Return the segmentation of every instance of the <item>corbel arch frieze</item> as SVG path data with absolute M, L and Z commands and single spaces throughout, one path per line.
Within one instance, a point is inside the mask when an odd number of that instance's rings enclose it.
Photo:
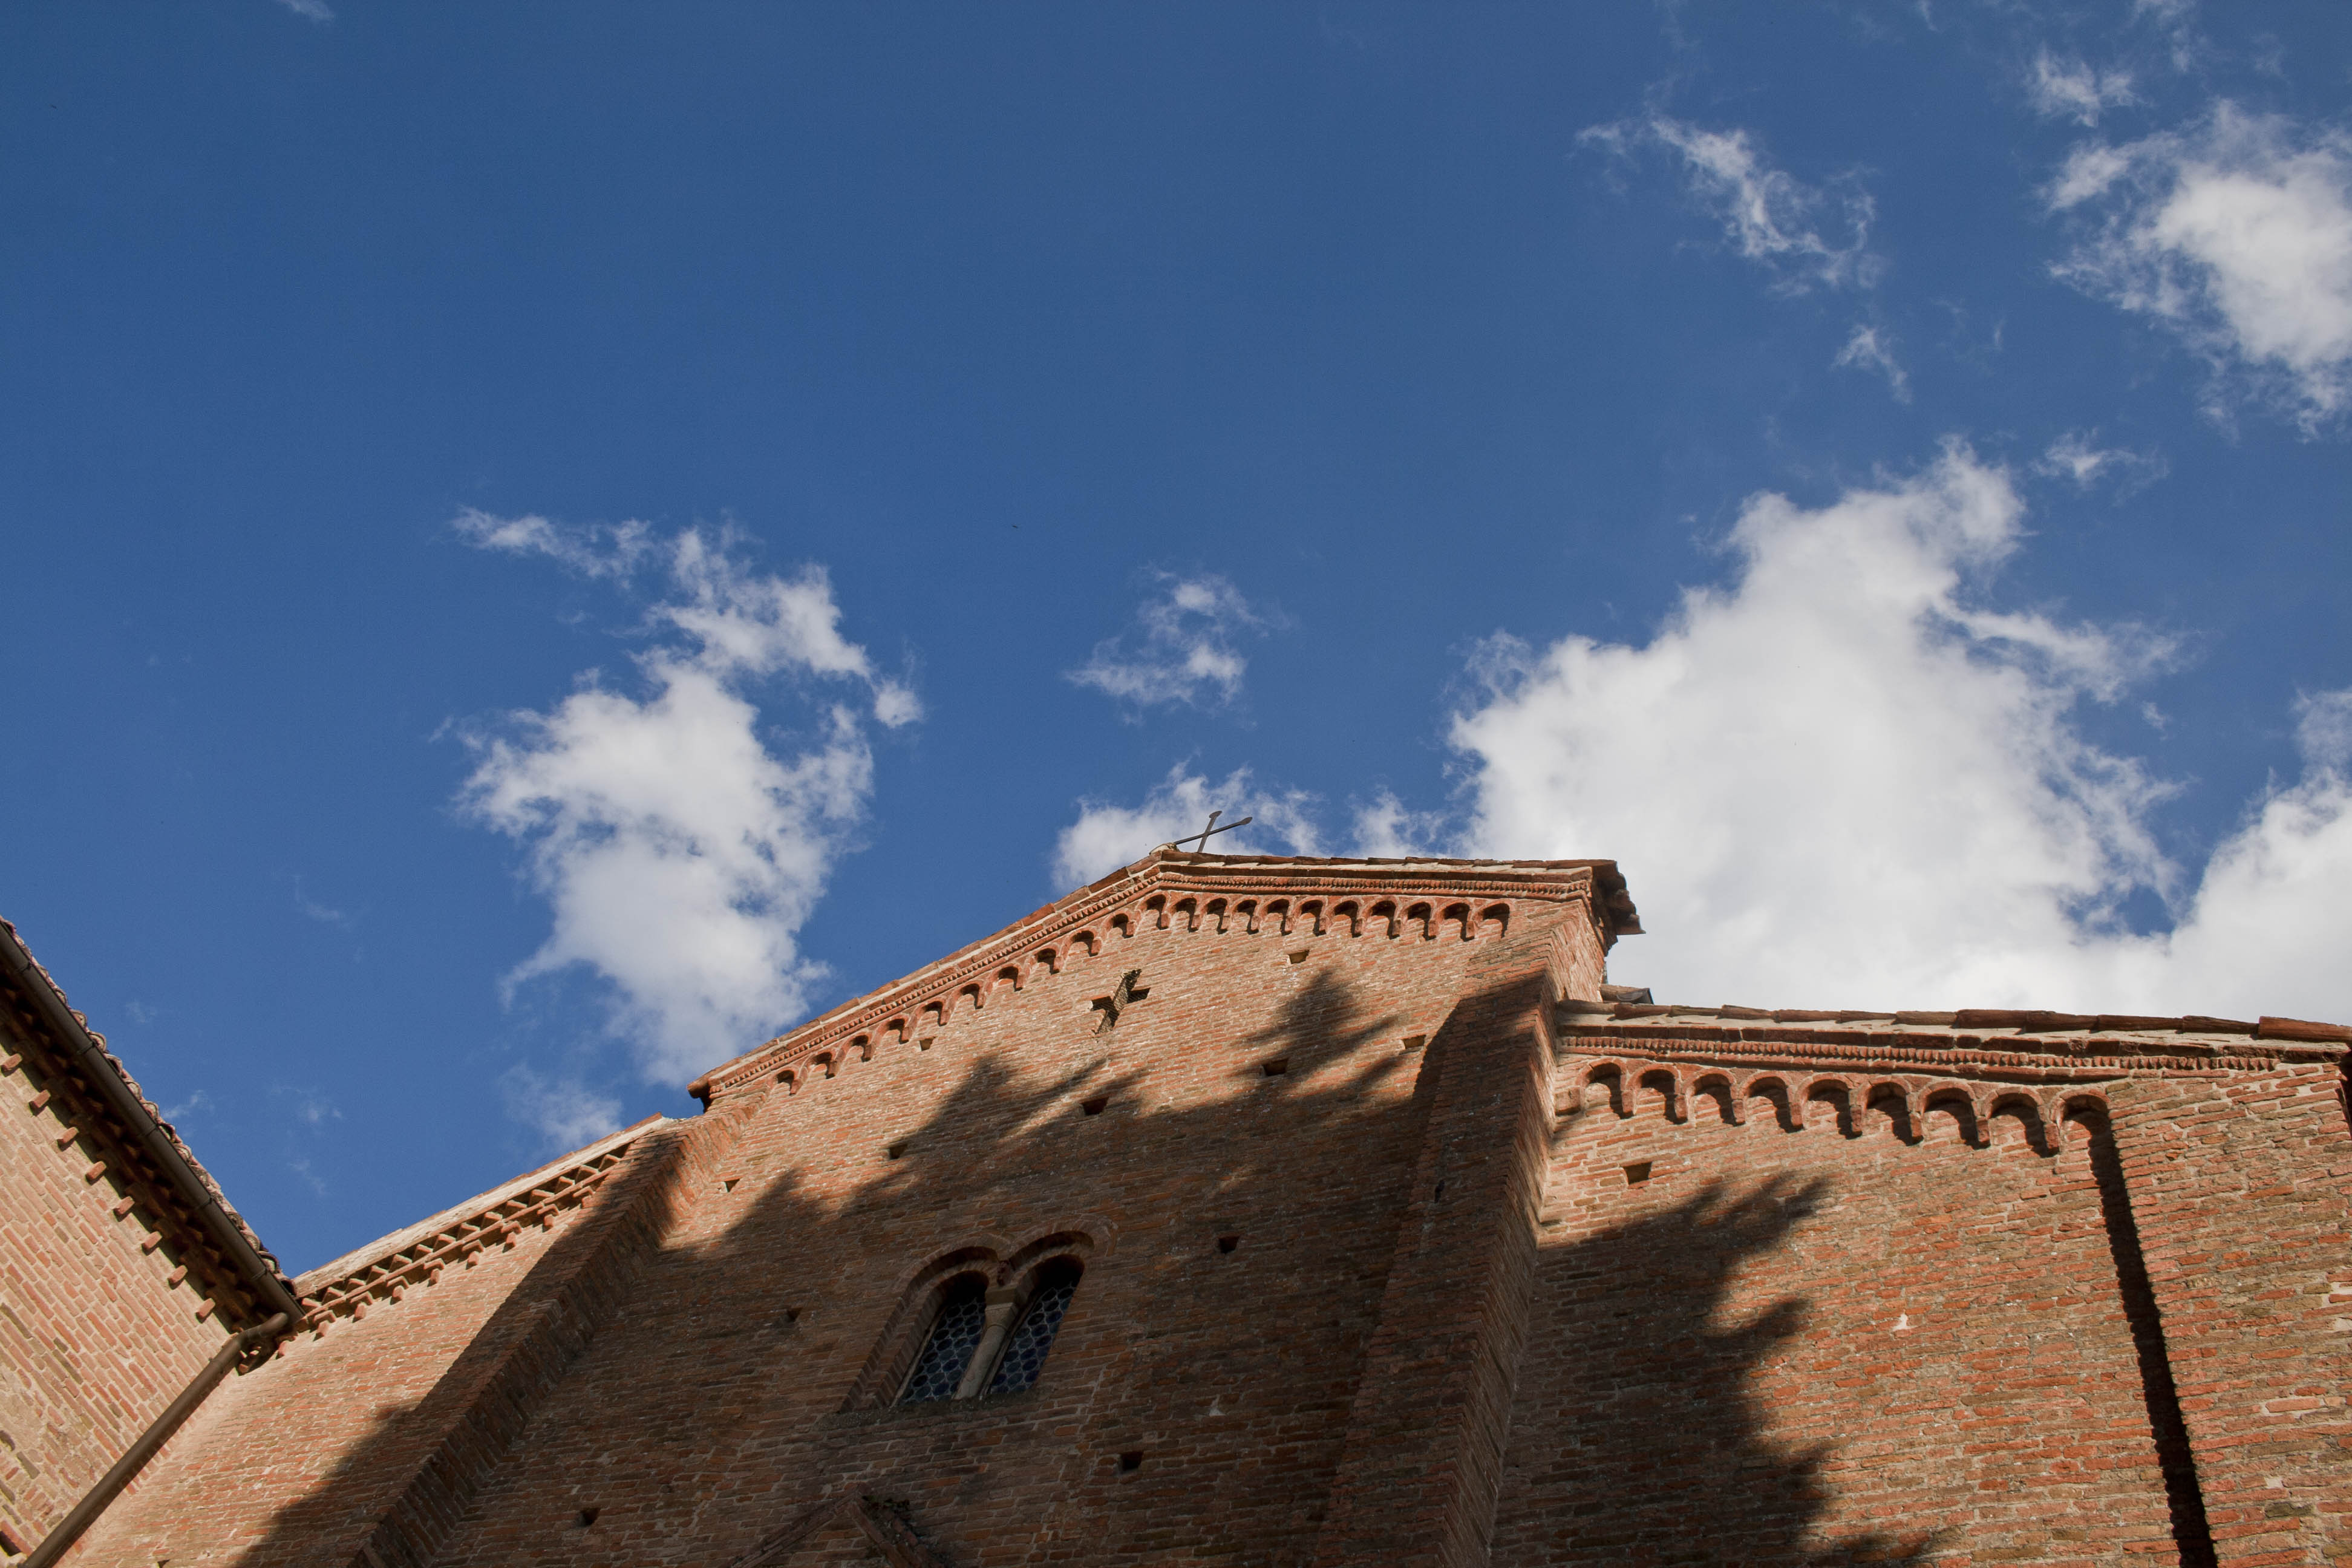
M 1888 1130 L 1908 1146 L 1927 1142 L 1930 1115 L 1950 1114 L 1967 1147 L 1982 1150 L 1996 1144 L 1996 1120 L 2011 1116 L 2028 1144 L 2045 1156 L 2059 1151 L 2066 1125 L 2107 1117 L 2112 1079 L 2038 1083 L 1955 1074 L 1826 1071 L 1811 1068 L 1753 1068 L 1620 1053 L 1570 1052 L 1559 1112 L 1610 1110 L 1619 1122 L 1652 1115 L 1675 1127 L 1777 1125 L 1792 1133 L 1828 1123 L 1853 1138 Z M 1770 1109 L 1769 1118 L 1759 1114 L 1759 1103 Z
M 1028 922 L 833 1018 L 820 1019 L 716 1070 L 696 1087 L 716 1097 L 793 1068 L 796 1084 L 807 1077 L 799 1064 L 854 1034 L 894 1034 L 902 1044 L 919 1029 L 950 1026 L 964 1012 L 983 1011 L 1001 987 L 1021 992 L 1042 973 L 1055 976 L 1103 952 L 1099 931 L 1113 942 L 1150 931 L 1260 934 L 1267 931 L 1402 935 L 1402 900 L 1422 893 L 1426 900 L 1411 906 L 1424 935 L 1434 938 L 1444 921 L 1459 921 L 1465 942 L 1489 940 L 1506 935 L 1519 902 L 1578 903 L 1603 929 L 1608 925 L 1588 868 L 1545 879 L 1431 873 L 1402 878 L 1320 868 L 1308 878 L 1273 872 L 1248 882 L 1212 872 L 1156 866 L 1135 877 L 1055 907 L 1051 920 Z

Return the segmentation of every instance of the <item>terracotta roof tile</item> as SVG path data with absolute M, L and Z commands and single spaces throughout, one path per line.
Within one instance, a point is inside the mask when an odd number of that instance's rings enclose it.
M 1583 1030 L 1626 1023 L 1648 1029 L 1719 1024 L 1727 1027 L 1752 1027 L 1760 1023 L 1851 1031 L 2030 1038 L 2052 1036 L 2143 1035 L 2265 1040 L 2352 1047 L 2352 1026 L 2267 1016 L 2254 1022 L 2199 1016 L 2085 1015 L 2028 1009 L 1963 1009 L 1951 1012 L 1840 1011 L 1782 1008 L 1769 1010 L 1726 1005 L 1711 1007 L 1601 1002 L 1564 1003 L 1559 1010 L 1568 1025 Z

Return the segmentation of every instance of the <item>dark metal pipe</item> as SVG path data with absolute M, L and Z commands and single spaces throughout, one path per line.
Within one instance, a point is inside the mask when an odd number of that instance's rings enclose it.
M 96 1520 L 242 1357 L 257 1344 L 276 1339 L 292 1326 L 291 1317 L 281 1311 L 261 1324 L 242 1331 L 223 1345 L 190 1384 L 148 1427 L 80 1501 L 23 1561 L 19 1568 L 50 1568 Z

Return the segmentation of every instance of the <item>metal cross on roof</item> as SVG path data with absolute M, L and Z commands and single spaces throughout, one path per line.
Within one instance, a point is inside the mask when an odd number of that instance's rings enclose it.
M 1195 852 L 1205 852 L 1206 839 L 1214 834 L 1230 831 L 1250 824 L 1255 818 L 1247 816 L 1221 827 L 1216 825 L 1223 811 L 1213 811 L 1209 815 L 1208 823 L 1202 834 L 1178 840 L 1171 847 L 1180 848 L 1184 842 L 1195 842 Z

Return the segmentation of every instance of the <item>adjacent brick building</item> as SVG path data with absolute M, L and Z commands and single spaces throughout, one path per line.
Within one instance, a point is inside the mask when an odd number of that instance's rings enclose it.
M 705 1076 L 701 1116 L 646 1121 L 299 1278 L 296 1331 L 215 1392 L 66 1559 L 73 1563 L 421 1568 L 426 1564 L 1294 1564 L 1665 1563 L 2323 1563 L 2352 1557 L 2352 1247 L 2345 1029 L 2291 1021 L 1670 1007 L 1605 982 L 1605 955 L 1639 923 L 1611 863 L 1255 859 L 1163 851 Z M 89 1159 L 10 1105 L 5 1304 L 94 1294 L 113 1304 L 104 1331 L 63 1342 L 53 1312 L 9 1350 L 0 1516 L 25 1541 L 173 1391 L 173 1379 L 270 1305 L 228 1262 L 176 1282 L 120 1230 Z

